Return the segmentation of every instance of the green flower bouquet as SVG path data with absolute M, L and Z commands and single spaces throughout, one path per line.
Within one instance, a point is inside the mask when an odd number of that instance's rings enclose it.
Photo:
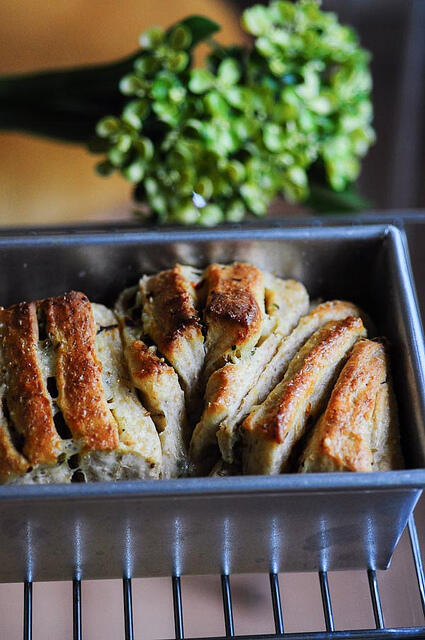
M 0 78 L 0 128 L 19 130 L 86 145 L 92 152 L 104 154 L 96 169 L 104 177 L 117 170 L 133 185 L 139 213 L 162 222 L 212 226 L 224 221 L 240 222 L 248 212 L 263 217 L 272 201 L 279 195 L 291 202 L 303 202 L 319 211 L 352 211 L 364 208 L 364 202 L 353 188 L 361 167 L 361 160 L 374 140 L 369 53 L 360 47 L 355 30 L 339 23 L 336 14 L 322 11 L 315 0 L 300 0 L 295 3 L 277 0 L 267 6 L 257 5 L 243 12 L 242 28 L 253 37 L 253 47 L 219 45 L 213 37 L 220 27 L 206 17 L 192 16 L 165 30 L 155 26 L 141 34 L 139 51 L 118 63 Z M 194 68 L 193 53 L 199 42 L 206 42 L 210 49 L 203 67 Z

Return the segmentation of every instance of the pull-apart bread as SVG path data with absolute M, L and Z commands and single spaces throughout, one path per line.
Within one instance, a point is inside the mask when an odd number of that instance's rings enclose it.
M 237 425 L 239 421 L 236 418 L 247 395 L 255 386 L 260 376 L 275 353 L 282 340 L 296 324 L 299 318 L 308 309 L 308 295 L 303 285 L 292 280 L 281 280 L 265 272 L 262 276 L 264 286 L 261 303 L 257 305 L 259 310 L 264 305 L 261 317 L 261 325 L 257 331 L 256 342 L 250 345 L 249 351 L 245 350 L 217 370 L 209 377 L 206 388 L 204 411 L 194 431 L 191 443 L 191 455 L 193 460 L 201 464 L 208 458 L 208 449 L 217 449 L 218 443 L 223 459 L 230 463 L 233 462 L 233 450 L 238 437 Z M 241 329 L 238 336 L 242 335 Z
M 387 359 L 383 343 L 364 339 L 357 342 L 335 385 L 326 408 L 315 427 L 309 442 L 302 456 L 300 470 L 304 472 L 325 471 L 361 471 L 384 470 L 400 467 L 401 461 L 398 438 L 397 419 L 388 376 Z
M 278 326 L 257 350 L 252 359 L 260 364 L 252 385 L 242 399 L 235 413 L 227 416 L 221 423 L 217 436 L 218 441 L 223 458 L 230 463 L 234 458 L 234 449 L 239 433 L 238 428 L 253 406 L 262 403 L 273 389 L 282 379 L 291 360 L 309 337 L 319 328 L 329 321 L 342 319 L 350 315 L 357 316 L 359 311 L 353 304 L 341 301 L 333 301 L 320 304 L 312 311 L 300 318 L 298 323 L 292 331 L 288 333 L 295 323 L 288 324 L 284 305 L 279 305 L 278 318 L 283 318 L 284 325 L 279 320 Z M 291 309 L 296 310 L 299 315 L 306 312 L 308 300 L 301 289 L 302 285 L 293 281 L 280 281 L 287 282 L 292 294 Z M 294 294 L 294 286 L 298 287 L 298 298 Z
M 158 352 L 156 346 L 151 344 L 149 337 L 144 331 L 142 319 L 142 303 L 141 292 L 137 286 L 123 291 L 116 304 L 115 311 L 120 324 L 125 356 L 132 383 L 137 390 L 144 407 L 148 410 L 159 434 L 162 448 L 162 477 L 173 477 L 186 474 L 188 461 L 187 455 L 188 425 L 186 412 L 184 391 L 180 385 L 179 378 L 175 370 Z
M 265 314 L 265 290 L 263 273 L 254 266 L 241 263 L 225 266 L 217 264 L 210 265 L 205 272 L 205 286 L 207 290 L 207 295 L 204 316 L 207 331 L 206 338 L 206 356 L 204 370 L 204 377 L 206 381 L 210 374 L 227 362 L 245 357 L 256 345 L 261 335 L 263 327 Z
M 247 263 L 212 264 L 201 270 L 176 264 L 173 268 L 142 277 L 136 285 L 121 292 L 113 309 L 91 302 L 79 292 L 0 309 L 0 483 L 41 483 L 179 477 L 187 475 L 219 476 L 292 472 L 388 470 L 402 467 L 396 407 L 388 371 L 388 357 L 382 341 L 367 339 L 361 313 L 353 303 L 336 300 L 311 305 L 304 285 L 293 280 L 285 280 Z
M 0 312 L 2 376 L 2 398 L 0 470 L 2 482 L 66 482 L 75 479 L 104 480 L 143 477 L 159 477 L 161 469 L 161 446 L 155 427 L 147 411 L 140 403 L 128 378 L 117 322 L 114 314 L 100 305 L 92 305 L 83 293 L 71 292 L 63 296 L 33 303 L 22 303 Z
M 199 387 L 199 380 L 205 357 L 204 340 L 199 313 L 197 309 L 197 286 L 200 281 L 201 273 L 189 267 L 176 265 L 173 269 L 161 272 L 154 276 L 141 278 L 139 285 L 141 297 L 143 330 L 157 346 L 160 353 L 174 368 L 178 375 L 184 390 L 189 408 L 197 404 L 201 391 Z
M 306 432 L 309 420 L 317 416 L 328 398 L 336 377 L 349 351 L 358 338 L 366 334 L 362 320 L 357 317 L 349 316 L 342 320 L 329 322 L 311 336 L 291 361 L 283 379 L 275 388 L 261 405 L 254 407 L 242 424 L 244 445 L 243 458 L 244 471 L 249 474 L 276 474 L 286 471 L 293 447 Z

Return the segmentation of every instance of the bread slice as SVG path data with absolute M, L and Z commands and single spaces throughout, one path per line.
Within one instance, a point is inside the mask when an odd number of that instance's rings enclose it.
M 303 285 L 292 280 L 283 280 L 264 272 L 265 292 L 265 316 L 263 332 L 257 345 L 246 356 L 225 365 L 213 373 L 208 380 L 205 397 L 205 406 L 202 416 L 193 433 L 191 444 L 191 458 L 200 465 L 208 456 L 208 448 L 217 449 L 217 437 L 223 459 L 230 463 L 233 463 L 233 451 L 237 436 L 234 418 L 244 398 L 255 383 L 261 373 L 274 354 L 282 337 L 294 327 L 301 315 L 308 310 L 308 295 Z
M 357 339 L 365 335 L 365 329 L 360 318 L 350 316 L 342 320 L 329 322 L 313 334 L 291 361 L 284 377 L 261 405 L 254 407 L 242 424 L 243 438 L 243 462 L 244 472 L 250 474 L 275 474 L 285 471 L 293 447 L 305 433 L 308 420 L 317 416 L 329 396 L 333 384 L 347 354 Z
M 319 328 L 331 320 L 340 320 L 351 315 L 355 316 L 359 315 L 359 310 L 351 303 L 340 301 L 331 301 L 320 304 L 309 313 L 301 318 L 295 328 L 286 336 L 283 331 L 277 330 L 257 348 L 251 360 L 260 360 L 259 374 L 242 400 L 237 410 L 233 415 L 229 415 L 222 421 L 217 436 L 218 441 L 223 458 L 230 463 L 233 459 L 234 447 L 238 437 L 239 427 L 254 405 L 261 404 L 272 390 L 282 379 L 292 358 L 312 334 Z M 299 304 L 306 311 L 305 304 L 300 294 Z M 287 324 L 287 330 L 290 330 L 291 326 Z
M 9 422 L 5 415 L 3 408 L 4 396 L 1 398 L 0 411 L 0 483 L 6 483 L 12 481 L 17 477 L 23 476 L 29 471 L 30 465 L 28 461 L 19 451 L 13 442 L 12 435 L 10 431 Z
M 40 339 L 36 303 L 27 303 L 23 302 L 7 309 L 0 310 L 0 330 L 1 338 L 0 351 L 1 369 L 0 378 L 0 483 L 66 482 L 70 480 L 72 472 L 66 463 L 64 452 L 66 447 L 55 429 L 53 403 L 47 389 L 46 380 L 42 366 L 43 356 Z
M 138 399 L 125 360 L 118 322 L 113 312 L 102 305 L 92 304 L 91 307 L 97 331 L 96 338 L 96 350 L 101 364 L 103 392 L 118 431 L 118 443 L 111 451 L 104 451 L 99 448 L 92 450 L 84 450 L 80 456 L 79 465 L 87 480 L 125 480 L 145 478 L 158 478 L 161 472 L 162 458 L 160 441 L 154 424 L 150 414 Z
M 148 347 L 142 339 L 144 337 L 141 321 L 141 311 L 135 296 L 137 289 L 133 288 L 124 291 L 120 296 L 115 306 L 115 310 L 120 323 L 122 340 L 124 345 L 124 353 L 133 385 L 139 391 L 143 404 L 148 410 L 159 434 L 162 452 L 162 470 L 161 477 L 166 478 L 177 477 L 186 474 L 188 466 L 187 453 L 188 427 L 185 405 L 184 393 L 179 383 L 179 379 L 173 367 L 167 364 L 163 358 L 159 357 L 155 346 Z
M 41 305 L 45 315 L 46 330 L 55 354 L 55 370 L 58 395 L 56 402 L 71 433 L 74 440 L 80 444 L 83 450 L 111 451 L 117 448 L 119 443 L 119 434 L 118 427 L 108 405 L 102 385 L 102 368 L 96 350 L 96 338 L 97 330 L 90 303 L 87 297 L 79 292 L 71 292 L 62 296 L 45 300 Z
M 198 403 L 200 394 L 199 387 L 199 380 L 205 357 L 204 340 L 197 305 L 197 286 L 200 281 L 201 273 L 190 267 L 177 264 L 174 268 L 151 276 L 145 276 L 141 279 L 139 284 L 141 296 L 143 331 L 156 345 L 160 354 L 173 366 L 178 375 L 184 390 L 189 411 Z
M 264 304 L 265 296 L 264 277 L 261 271 L 252 265 L 241 263 L 235 263 L 230 265 L 211 264 L 205 271 L 204 275 L 206 290 L 206 304 L 204 312 L 204 318 L 207 330 L 206 337 L 206 355 L 204 373 L 205 382 L 213 372 L 227 363 L 245 357 L 256 345 L 262 334 L 265 317 L 265 308 Z
M 24 483 L 67 482 L 74 478 L 99 480 L 138 477 L 158 477 L 161 469 L 161 453 L 159 439 L 151 419 L 139 401 L 128 377 L 116 316 L 102 305 L 92 305 L 83 293 L 71 292 L 62 296 L 31 303 L 23 303 L 0 312 L 2 376 L 1 387 L 2 405 L 0 415 L 0 481 Z
M 400 444 L 400 436 L 397 407 L 387 364 L 387 380 L 380 386 L 376 397 L 373 418 L 373 425 L 371 437 L 371 446 L 373 465 L 373 471 L 386 471 L 394 469 L 401 469 L 405 466 Z
M 6 368 L 6 386 L 5 401 L 10 419 L 24 440 L 22 453 L 31 465 L 55 463 L 58 456 L 61 452 L 61 440 L 55 428 L 53 417 L 52 404 L 40 367 L 38 348 L 39 334 L 36 303 L 21 303 L 2 312 L 3 361 Z
M 301 459 L 300 471 L 305 472 L 338 471 L 372 471 L 374 467 L 373 449 L 381 455 L 385 447 L 390 421 L 382 418 L 385 413 L 384 405 L 378 410 L 380 417 L 375 414 L 375 405 L 382 385 L 387 385 L 387 370 L 384 346 L 380 343 L 369 340 L 360 340 L 354 346 L 351 354 L 340 374 L 331 395 L 325 411 L 314 428 L 312 435 Z M 385 427 L 374 435 L 375 425 L 374 414 L 377 422 Z M 384 399 L 380 393 L 380 406 Z

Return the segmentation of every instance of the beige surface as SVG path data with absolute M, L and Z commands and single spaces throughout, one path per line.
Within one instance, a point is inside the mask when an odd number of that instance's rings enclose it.
M 176 20 L 192 13 L 207 15 L 224 25 L 220 40 L 228 43 L 241 38 L 238 19 L 223 0 L 89 0 L 69 0 L 62 2 L 31 0 L 0 0 L 0 39 L 1 47 L 0 74 L 112 60 L 127 54 L 136 48 L 139 33 L 152 24 L 167 26 Z M 9 133 L 0 133 L 0 225 L 37 224 L 127 217 L 130 211 L 129 197 L 132 187 L 118 176 L 102 179 L 95 175 L 93 168 L 98 158 L 81 149 Z

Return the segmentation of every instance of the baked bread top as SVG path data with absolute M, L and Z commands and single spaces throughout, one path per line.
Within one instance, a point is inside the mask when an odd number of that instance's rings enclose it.
M 388 389 L 389 382 L 388 377 L 387 360 L 384 345 L 379 342 L 363 339 L 355 344 L 348 359 L 336 382 L 325 410 L 313 430 L 312 436 L 302 456 L 300 468 L 301 472 L 328 471 L 373 471 L 376 464 L 377 469 L 382 468 L 380 461 L 384 456 L 385 449 L 393 449 L 396 457 L 397 442 L 392 437 L 391 429 L 386 428 L 382 416 L 392 411 L 388 392 L 381 395 L 383 384 Z M 394 414 L 392 420 L 397 421 Z
M 238 262 L 229 265 L 211 264 L 203 270 L 181 265 L 141 278 L 138 284 L 121 292 L 113 309 L 90 302 L 84 294 L 76 291 L 38 301 L 21 303 L 0 311 L 0 482 L 59 482 L 177 477 L 187 475 L 216 475 L 324 471 L 371 471 L 402 467 L 397 415 L 389 372 L 388 355 L 382 342 L 367 339 L 361 311 L 351 302 L 335 300 L 310 305 L 308 294 L 302 283 L 283 279 L 250 264 Z
M 365 335 L 365 330 L 361 319 L 351 316 L 342 320 L 329 322 L 312 335 L 291 361 L 283 379 L 260 406 L 254 408 L 242 424 L 244 435 L 244 468 L 247 473 L 279 473 L 286 470 L 292 449 L 306 431 L 308 421 L 319 413 L 329 395 L 336 376 L 347 354 L 357 339 Z
M 92 305 L 83 293 L 73 291 L 62 296 L 29 303 L 21 303 L 0 312 L 2 378 L 1 382 L 2 406 L 0 425 L 0 473 L 2 482 L 67 482 L 74 478 L 113 479 L 129 474 L 114 459 L 136 454 L 138 469 L 142 460 L 148 476 L 159 477 L 161 467 L 161 450 L 158 435 L 149 414 L 139 401 L 129 380 L 117 319 L 113 313 L 101 305 Z

